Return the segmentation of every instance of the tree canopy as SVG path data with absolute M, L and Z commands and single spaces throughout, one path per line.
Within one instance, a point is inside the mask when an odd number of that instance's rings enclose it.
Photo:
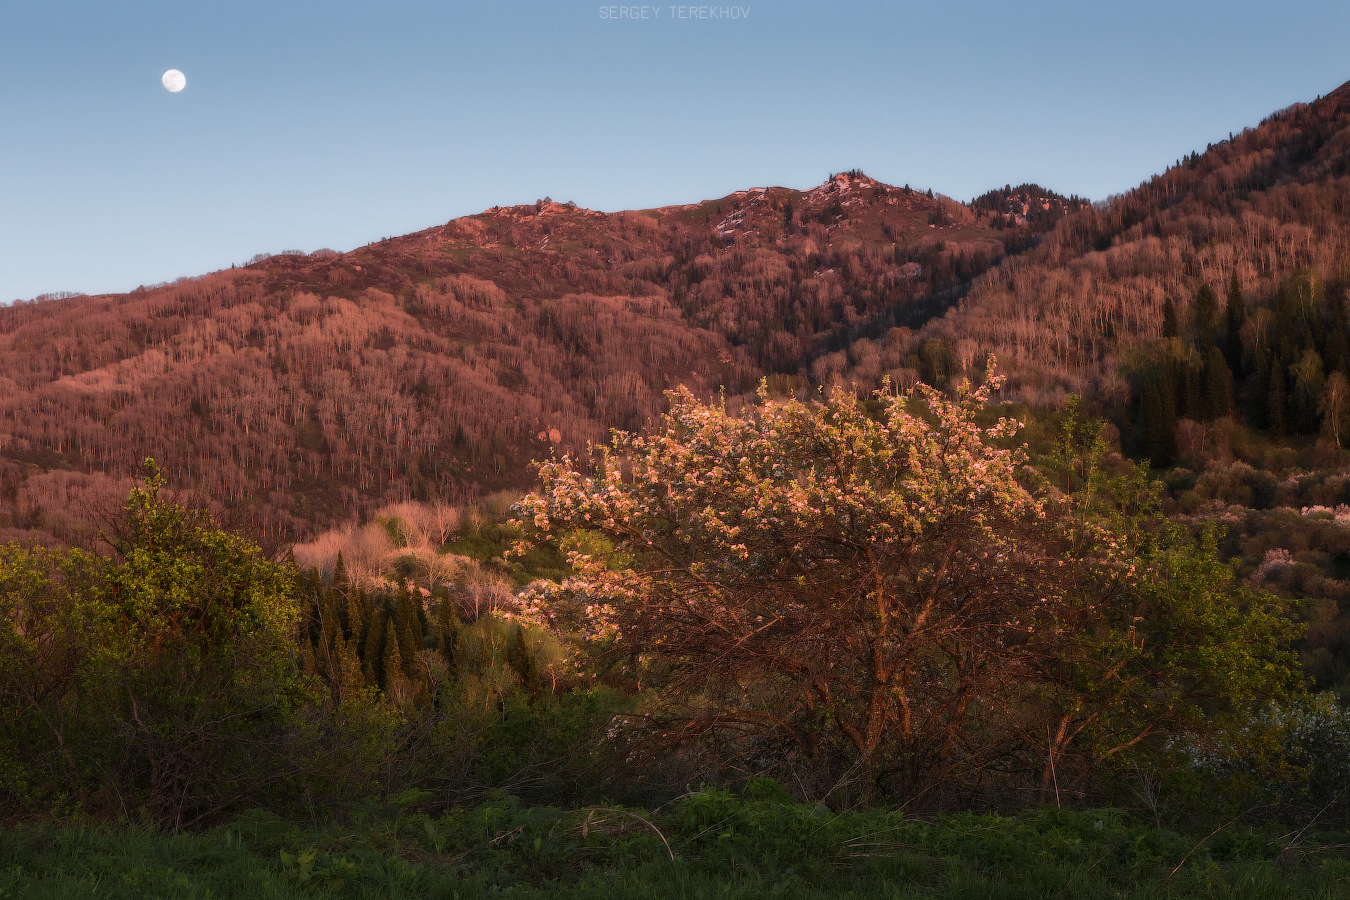
M 1098 495 L 1057 496 L 1010 443 L 1019 423 L 992 415 L 987 403 L 1001 381 L 992 366 L 983 386 L 960 385 L 950 397 L 923 385 L 907 393 L 879 392 L 866 401 L 840 390 L 818 403 L 768 400 L 743 417 L 678 390 L 660 427 L 649 438 L 620 433 L 596 454 L 592 475 L 564 456 L 541 466 L 542 489 L 520 503 L 520 520 L 534 541 L 559 540 L 569 551 L 575 577 L 531 586 L 527 614 L 580 635 L 598 660 L 621 661 L 660 689 L 646 722 L 665 737 L 710 738 L 755 746 L 763 763 L 832 780 L 856 772 L 864 797 L 884 792 L 907 798 L 1053 767 L 1057 755 L 1098 762 L 1170 734 L 1196 731 L 1219 721 L 1216 711 L 1248 705 L 1296 686 L 1296 659 L 1281 648 L 1294 631 L 1277 600 L 1242 589 L 1213 553 L 1138 515 L 1148 504 L 1114 505 Z

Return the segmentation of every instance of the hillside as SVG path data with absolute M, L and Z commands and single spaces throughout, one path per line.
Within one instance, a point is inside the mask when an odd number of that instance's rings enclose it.
M 811 360 L 846 346 L 854 334 L 883 332 L 898 322 L 918 325 L 1012 247 L 1032 242 L 1039 226 L 849 172 L 810 190 L 754 189 L 696 205 L 606 214 L 545 200 L 531 206 L 498 208 L 346 253 L 282 254 L 240 268 L 120 295 L 66 298 L 0 308 L 0 538 L 21 531 L 47 541 L 80 542 L 146 456 L 157 458 L 174 484 L 208 501 L 231 522 L 275 547 L 394 500 L 439 496 L 457 501 L 531 481 L 529 462 L 557 449 L 579 451 L 613 427 L 638 428 L 663 408 L 663 391 L 683 382 L 707 396 L 724 386 L 732 396 L 754 389 L 763 375 L 782 375 L 784 387 L 807 387 Z M 893 343 L 883 365 L 900 367 L 902 346 Z
M 1142 392 L 1169 298 L 1184 321 L 1202 284 L 1223 297 L 1232 282 L 1254 307 L 1266 306 L 1297 271 L 1315 275 L 1338 304 L 1350 282 L 1350 86 L 1308 104 L 1298 104 L 1165 170 L 1124 195 L 1091 205 L 1028 184 L 991 191 L 968 204 L 845 172 L 808 191 L 760 187 L 696 204 L 607 214 L 545 199 L 528 206 L 500 207 L 346 253 L 282 254 L 235 269 L 121 295 L 63 298 L 0 310 L 0 534 L 79 543 L 146 455 L 159 459 L 174 484 L 208 502 L 273 548 L 396 501 L 436 496 L 457 502 L 530 482 L 529 460 L 583 448 L 613 427 L 640 428 L 663 408 L 662 391 L 684 382 L 706 397 L 723 388 L 734 404 L 767 376 L 774 391 L 800 393 L 836 381 L 945 383 L 995 353 L 1012 376 L 1006 398 L 1051 406 L 1073 391 L 1098 399 L 1121 428 L 1128 452 L 1143 453 Z
M 1131 347 L 1163 337 L 1163 305 L 1170 297 L 1184 316 L 1202 282 L 1222 296 L 1235 272 L 1240 289 L 1249 298 L 1269 298 L 1294 271 L 1304 268 L 1318 272 L 1335 293 L 1346 285 L 1350 227 L 1350 92 L 1349 84 L 1310 104 L 1296 104 L 1200 153 L 1194 153 L 1128 192 L 1059 220 L 1035 249 L 1010 259 L 977 280 L 957 311 L 929 325 L 924 337 L 973 342 L 995 353 L 1016 373 L 1016 391 L 1030 402 L 1047 402 L 1069 390 L 1098 395 L 1121 403 L 1129 399 L 1130 387 L 1120 372 Z

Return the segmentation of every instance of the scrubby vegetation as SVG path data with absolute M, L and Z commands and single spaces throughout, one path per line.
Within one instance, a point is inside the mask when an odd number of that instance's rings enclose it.
M 991 367 L 982 387 L 784 403 L 768 396 L 742 416 L 678 393 L 660 428 L 646 437 L 619 434 L 584 473 L 563 458 L 543 467 L 541 489 L 510 508 L 508 523 L 413 505 L 309 546 L 310 568 L 266 560 L 256 546 L 169 499 L 152 465 L 98 552 L 7 548 L 0 565 L 0 799 L 17 825 L 0 836 L 0 888 L 16 896 L 66 896 L 94 883 L 111 893 L 415 895 L 419 892 L 679 896 L 711 891 L 804 896 L 1134 889 L 1181 896 L 1267 895 L 1293 878 L 1313 891 L 1343 876 L 1333 830 L 1346 824 L 1350 721 L 1333 701 L 1304 693 L 1289 604 L 1237 581 L 1210 536 L 1196 543 L 1158 514 L 1155 485 L 1120 457 L 1108 458 L 1100 427 L 1070 415 L 1051 455 L 1032 466 L 1011 422 L 986 405 L 999 380 Z M 346 572 L 346 551 L 374 545 L 359 581 Z M 470 604 L 485 579 L 498 586 L 499 603 Z M 454 551 L 492 546 L 491 558 Z
M 1345 310 L 1346 284 L 1343 278 L 1328 284 L 1314 270 L 1298 270 L 1263 297 L 1245 297 L 1235 272 L 1222 302 L 1208 284 L 1201 284 L 1184 315 L 1170 300 L 1165 304 L 1163 338 L 1140 347 L 1125 371 L 1132 384 L 1132 404 L 1117 411 L 1124 446 L 1166 472 L 1168 512 L 1197 529 L 1212 522 L 1225 526 L 1224 556 L 1240 560 L 1242 575 L 1282 596 L 1306 600 L 1303 614 L 1310 627 L 1302 649 L 1319 686 L 1346 694 L 1350 686 L 1350 594 L 1345 585 L 1350 492 L 1346 490 L 1345 468 L 1350 456 L 1342 446 L 1350 414 L 1350 346 Z

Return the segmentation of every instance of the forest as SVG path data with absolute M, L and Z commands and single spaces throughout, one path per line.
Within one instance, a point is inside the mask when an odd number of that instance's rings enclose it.
M 0 479 L 6 502 L 4 534 L 37 536 L 51 544 L 78 544 L 96 530 L 97 511 L 120 502 L 145 455 L 157 458 L 174 487 L 192 491 L 271 550 L 395 502 L 416 499 L 471 500 L 496 490 L 529 486 L 529 460 L 603 439 L 611 427 L 638 428 L 664 411 L 663 391 L 683 384 L 708 396 L 721 389 L 747 397 L 766 374 L 788 389 L 805 389 L 857 333 L 880 333 L 948 304 L 968 280 L 1041 224 L 1008 224 L 1006 215 L 845 173 L 810 191 L 758 190 L 691 207 L 606 215 L 552 202 L 495 210 L 345 254 L 279 255 L 236 269 L 116 297 L 66 298 L 0 308 Z
M 149 459 L 98 551 L 7 547 L 0 561 L 0 798 L 13 824 L 0 833 L 0 886 L 13 896 L 66 896 L 108 878 L 114 895 L 272 892 L 355 896 L 629 894 L 725 890 L 810 896 L 1022 894 L 1023 890 L 1162 890 L 1176 896 L 1274 896 L 1294 884 L 1325 892 L 1346 872 L 1340 835 L 1350 819 L 1332 800 L 1347 785 L 1350 718 L 1329 695 L 1309 693 L 1292 643 L 1302 630 L 1289 601 L 1247 585 L 1219 555 L 1213 532 L 1195 540 L 1165 517 L 1146 469 L 1107 456 L 1100 422 L 1069 415 L 1051 456 L 1032 459 L 1018 423 L 988 403 L 1002 380 L 990 358 L 980 386 L 878 393 L 865 401 L 840 388 L 819 404 L 768 397 L 739 415 L 682 391 L 649 435 L 618 433 L 582 472 L 567 455 L 540 470 L 540 489 L 495 513 L 412 503 L 279 560 L 166 495 L 166 480 Z

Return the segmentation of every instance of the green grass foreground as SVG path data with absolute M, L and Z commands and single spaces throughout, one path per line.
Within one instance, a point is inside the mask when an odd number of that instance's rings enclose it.
M 43 898 L 466 898 L 489 897 L 740 898 L 1072 898 L 1085 897 L 1342 898 L 1350 895 L 1350 861 L 1345 856 L 1346 835 L 1302 833 L 1297 841 L 1235 825 L 1207 834 L 1182 834 L 1144 824 L 1119 811 L 1038 810 L 1007 817 L 965 814 L 920 821 L 887 811 L 837 813 L 779 800 L 743 800 L 722 792 L 703 792 L 655 815 L 629 810 L 528 808 L 508 799 L 435 817 L 417 814 L 373 815 L 327 831 L 301 827 L 265 814 L 250 814 L 208 832 L 171 835 L 133 827 L 25 825 L 0 831 L 0 899 Z

